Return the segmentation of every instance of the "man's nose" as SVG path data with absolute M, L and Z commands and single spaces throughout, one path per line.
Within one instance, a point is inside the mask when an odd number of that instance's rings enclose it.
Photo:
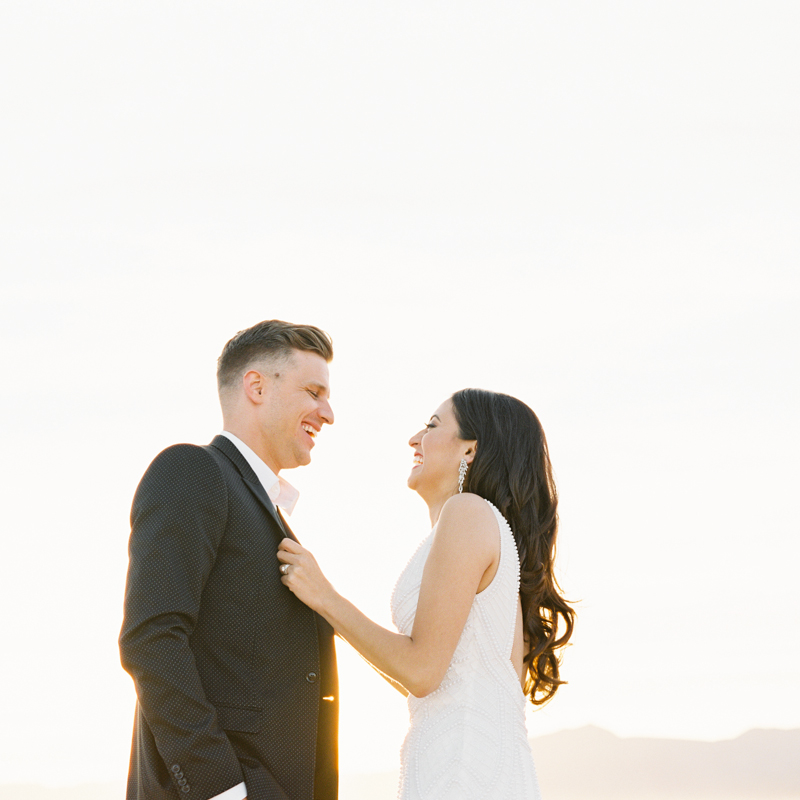
M 323 402 L 320 408 L 320 416 L 324 422 L 330 425 L 334 424 L 334 414 L 330 404 L 327 400 Z

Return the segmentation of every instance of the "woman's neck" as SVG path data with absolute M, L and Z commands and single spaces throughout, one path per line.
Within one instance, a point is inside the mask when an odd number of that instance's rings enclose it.
M 447 500 L 455 494 L 451 492 L 451 493 L 433 498 L 425 498 L 425 501 L 428 507 L 432 527 L 435 527 L 438 521 L 442 509 Z

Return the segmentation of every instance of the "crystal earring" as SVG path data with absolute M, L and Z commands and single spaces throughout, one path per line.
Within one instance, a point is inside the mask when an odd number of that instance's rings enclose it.
M 458 489 L 459 493 L 463 493 L 463 486 L 468 467 L 466 460 L 463 457 L 460 462 L 459 471 L 459 476 Z

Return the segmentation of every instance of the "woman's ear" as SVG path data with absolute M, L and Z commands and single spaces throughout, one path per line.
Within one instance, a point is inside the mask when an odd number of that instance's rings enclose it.
M 472 441 L 467 443 L 467 449 L 463 457 L 467 462 L 468 465 L 471 464 L 476 454 L 477 448 L 477 440 Z

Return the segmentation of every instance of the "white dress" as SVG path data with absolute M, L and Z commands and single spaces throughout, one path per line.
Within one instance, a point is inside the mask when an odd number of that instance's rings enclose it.
M 526 699 L 511 660 L 516 621 L 519 585 L 519 561 L 515 542 L 508 523 L 495 507 L 491 506 L 497 519 L 500 539 L 500 557 L 497 572 L 491 584 L 476 596 L 450 665 L 439 688 L 424 698 L 409 696 L 410 727 L 401 751 L 400 800 L 541 800 L 525 722 Z M 423 571 L 433 540 L 435 528 L 419 547 L 398 580 L 392 596 L 393 623 L 402 634 L 411 635 Z

